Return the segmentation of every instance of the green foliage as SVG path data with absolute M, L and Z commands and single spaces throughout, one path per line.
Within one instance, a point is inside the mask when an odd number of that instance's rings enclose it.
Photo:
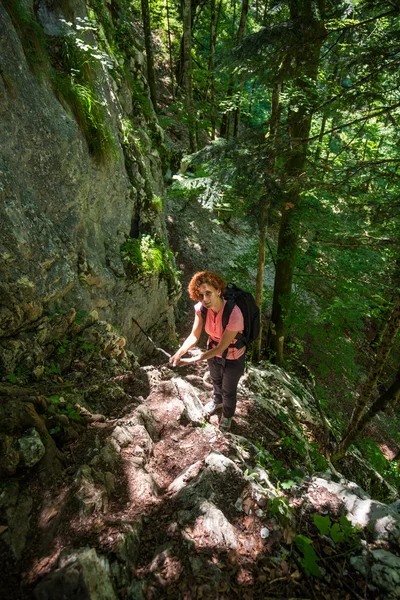
M 79 421 L 83 419 L 75 404 L 71 401 L 65 401 L 62 391 L 60 395 L 53 395 L 47 398 L 53 408 L 51 412 L 56 412 L 60 414 L 66 415 L 69 419 Z M 56 427 L 49 432 L 51 433 L 57 433 L 60 429 Z
M 400 491 L 400 470 L 398 461 L 388 461 L 380 449 L 379 444 L 374 440 L 366 436 L 364 436 L 356 440 L 355 445 L 372 466 L 379 473 L 392 485 Z
M 108 124 L 105 109 L 95 90 L 94 75 L 98 64 L 102 64 L 108 68 L 113 67 L 106 54 L 100 51 L 98 47 L 84 42 L 81 36 L 83 32 L 91 31 L 95 28 L 88 22 L 81 19 L 79 24 L 74 27 L 71 23 L 64 21 L 66 33 L 62 40 L 62 56 L 65 72 L 54 71 L 52 75 L 52 82 L 56 93 L 61 101 L 66 102 L 70 108 L 87 142 L 90 153 L 100 162 L 109 160 L 116 156 L 116 150 L 115 141 Z
M 35 74 L 40 76 L 48 72 L 50 67 L 46 45 L 46 39 L 42 28 L 28 4 L 22 0 L 5 0 L 4 4 L 19 34 L 25 55 L 28 63 Z
M 304 569 L 307 575 L 312 575 L 318 578 L 322 578 L 322 575 L 319 566 L 317 562 L 318 558 L 313 547 L 311 539 L 303 535 L 296 535 L 294 542 L 301 553 L 303 557 L 300 562 Z
M 153 210 L 157 213 L 161 213 L 163 209 L 163 205 L 162 198 L 158 197 L 160 196 L 153 195 L 152 198 L 152 206 Z
M 277 459 L 263 447 L 261 443 L 256 442 L 257 452 L 256 460 L 258 465 L 269 472 L 272 477 L 279 481 L 278 485 L 284 489 L 288 489 L 297 483 L 304 475 L 303 473 L 297 470 L 291 469 L 284 466 L 283 460 Z
M 48 374 L 61 375 L 61 367 L 59 363 L 56 363 L 52 362 L 50 366 L 45 368 L 45 372 Z
M 148 277 L 154 275 L 158 275 L 163 278 L 172 283 L 180 273 L 176 269 L 174 256 L 171 250 L 163 243 L 148 235 L 143 234 L 138 238 L 128 238 L 121 248 L 122 259 L 129 268 L 128 271 L 131 276 L 137 278 Z
M 83 320 L 86 316 L 87 315 L 87 311 L 83 309 L 80 309 L 76 314 L 74 319 L 74 323 L 81 324 Z
M 355 538 L 361 531 L 359 526 L 353 526 L 345 515 L 341 515 L 338 522 L 332 522 L 331 518 L 328 515 L 324 516 L 317 514 L 313 514 L 312 517 L 315 525 L 321 535 L 330 536 L 335 543 L 340 543 L 346 540 L 354 540 Z
M 14 384 L 19 383 L 26 382 L 29 377 L 30 373 L 29 369 L 28 369 L 22 365 L 21 365 L 16 368 L 14 372 L 6 377 L 6 380 Z
M 279 521 L 282 527 L 286 527 L 291 523 L 294 513 L 294 511 L 290 505 L 288 499 L 283 496 L 278 496 L 273 499 L 269 505 L 269 510 L 272 515 Z

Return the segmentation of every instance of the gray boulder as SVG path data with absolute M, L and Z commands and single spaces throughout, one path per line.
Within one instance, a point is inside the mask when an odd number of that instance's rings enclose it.
M 397 556 L 383 549 L 376 549 L 367 554 L 350 558 L 351 565 L 364 576 L 369 582 L 368 587 L 373 590 L 376 589 L 380 591 L 380 596 L 384 600 L 397 600 L 400 596 L 400 557 Z
M 45 447 L 41 439 L 39 434 L 35 428 L 31 428 L 24 433 L 22 437 L 18 440 L 20 451 L 22 455 L 25 466 L 31 467 L 38 463 L 45 454 Z
M 317 489 L 324 488 L 334 496 L 336 497 L 338 503 L 342 505 L 349 520 L 353 525 L 358 525 L 363 528 L 370 527 L 374 533 L 377 539 L 382 539 L 393 538 L 396 542 L 400 541 L 400 515 L 391 507 L 378 501 L 368 498 L 364 491 L 357 486 L 349 486 L 344 483 L 337 483 L 318 477 L 313 477 L 311 485 L 316 487 Z M 308 493 L 308 498 L 313 504 L 313 499 L 312 494 Z
M 35 600 L 63 600 L 67 599 L 82 600 L 117 600 L 117 596 L 111 581 L 109 563 L 105 557 L 99 557 L 93 548 L 83 548 L 78 550 L 68 551 L 61 553 L 58 568 L 37 585 L 34 591 Z

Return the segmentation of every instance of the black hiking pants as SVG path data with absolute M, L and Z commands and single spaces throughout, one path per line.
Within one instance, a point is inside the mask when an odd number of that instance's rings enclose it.
M 223 403 L 223 416 L 227 418 L 233 417 L 236 409 L 237 393 L 237 388 L 240 377 L 243 375 L 245 366 L 245 355 L 243 354 L 240 358 L 233 360 L 226 359 L 224 368 L 222 358 L 216 357 L 207 360 L 214 391 L 214 401 L 218 403 Z

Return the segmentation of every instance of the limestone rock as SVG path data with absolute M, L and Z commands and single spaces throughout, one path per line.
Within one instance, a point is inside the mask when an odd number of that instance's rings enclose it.
M 172 380 L 175 386 L 178 396 L 185 406 L 185 414 L 189 422 L 195 425 L 202 425 L 204 421 L 205 412 L 202 404 L 193 386 L 181 378 L 177 378 Z
M 247 386 L 256 396 L 256 400 L 270 412 L 276 416 L 280 414 L 282 411 L 292 415 L 297 421 L 315 424 L 319 424 L 321 421 L 316 402 L 311 393 L 294 377 L 290 375 L 278 366 L 270 364 L 262 369 L 254 368 L 250 368 L 241 381 L 241 386 Z
M 352 566 L 371 582 L 367 587 L 379 590 L 380 596 L 385 600 L 397 600 L 400 596 L 400 558 L 397 556 L 383 549 L 378 549 L 370 551 L 369 556 L 365 555 L 350 558 Z
M 107 487 L 111 482 L 106 480 L 105 474 L 97 471 L 87 465 L 83 465 L 79 470 L 77 474 L 77 486 L 76 497 L 79 503 L 79 510 L 81 515 L 89 515 L 93 513 L 103 512 L 107 510 L 109 493 Z
M 23 436 L 19 438 L 18 442 L 25 466 L 32 467 L 41 460 L 45 453 L 45 448 L 38 432 L 33 427 L 25 432 Z
M 5 513 L 8 525 L 8 529 L 2 537 L 9 545 L 16 560 L 20 559 L 23 553 L 28 535 L 30 530 L 30 517 L 33 504 L 33 500 L 28 491 L 21 489 L 17 481 L 13 479 L 7 486 L 0 496 L 0 507 Z
M 194 530 L 199 524 L 208 533 L 211 539 L 215 544 L 219 545 L 221 544 L 229 548 L 236 549 L 237 547 L 237 539 L 233 528 L 221 510 L 217 508 L 214 504 L 204 499 L 199 505 L 199 509 L 202 516 L 198 517 L 194 525 Z
M 59 567 L 36 586 L 34 593 L 36 600 L 63 600 L 67 598 L 75 598 L 93 600 L 117 600 L 117 596 L 111 581 L 109 563 L 105 557 L 99 557 L 94 549 L 88 548 L 83 548 L 75 551 L 64 551 L 60 556 Z
M 391 537 L 398 543 L 400 536 L 400 515 L 389 506 L 378 501 L 367 498 L 361 498 L 359 493 L 355 493 L 344 484 L 336 483 L 332 481 L 328 481 L 319 477 L 312 477 L 312 484 L 318 488 L 324 488 L 334 495 L 343 506 L 346 512 L 347 517 L 353 525 L 359 525 L 364 528 L 368 526 L 372 529 L 377 539 L 383 539 Z M 308 497 L 312 503 L 312 497 L 309 493 Z
M 176 478 L 174 480 L 168 487 L 168 491 L 173 492 L 171 493 L 176 493 L 183 489 L 187 484 L 187 482 L 191 480 L 198 475 L 201 469 L 202 465 L 202 461 L 197 461 L 184 470 L 184 472 Z
M 134 568 L 140 551 L 140 544 L 143 525 L 141 521 L 129 525 L 121 535 L 120 542 L 116 551 L 117 557 L 130 566 L 130 568 Z
M 58 99 L 45 71 L 38 77 L 29 65 L 17 31 L 4 5 L 0 5 L 0 53 L 2 57 L 0 124 L 2 179 L 0 187 L 0 236 L 3 242 L 0 257 L 0 337 L 18 335 L 54 307 L 94 307 L 103 319 L 119 324 L 123 335 L 143 353 L 149 344 L 139 330 L 132 327 L 132 317 L 139 319 L 142 327 L 147 330 L 158 323 L 158 339 L 168 339 L 174 331 L 173 305 L 178 301 L 173 292 L 176 285 L 157 274 L 148 278 L 145 285 L 127 280 L 120 250 L 134 223 L 145 224 L 146 232 L 165 238 L 162 216 L 151 209 L 149 198 L 153 193 L 161 197 L 164 193 L 161 159 L 156 149 L 161 141 L 160 130 L 154 113 L 144 115 L 140 103 L 132 109 L 132 90 L 124 90 L 122 104 L 114 91 L 115 82 L 100 59 L 93 70 L 94 84 L 101 105 L 105 106 L 104 119 L 113 143 L 113 155 L 100 164 L 89 151 L 87 142 L 68 104 Z M 61 19 L 74 21 L 76 16 L 88 18 L 85 3 L 76 3 L 72 6 L 51 5 L 41 0 L 36 7 L 39 17 L 37 27 L 42 26 L 45 35 L 58 36 L 62 30 Z M 119 122 L 135 117 L 135 128 L 143 133 L 143 149 L 132 145 L 134 157 L 124 156 L 128 149 L 119 140 Z M 142 85 L 146 77 L 142 52 L 132 49 L 137 55 L 132 64 L 132 76 L 136 84 Z M 0 376 L 10 375 L 16 367 L 15 352 L 0 352 Z M 141 179 L 135 178 L 126 166 L 134 158 L 142 163 Z M 106 348 L 107 357 L 118 355 L 122 347 L 113 343 Z M 154 140 L 146 132 L 147 127 L 155 132 Z M 149 90 L 143 85 L 143 95 Z
M 4 433 L 0 433 L 0 474 L 6 475 L 13 475 L 17 468 L 20 461 L 20 454 L 17 445 L 17 440 L 14 438 Z
M 213 451 L 206 457 L 205 462 L 206 466 L 212 470 L 221 473 L 226 473 L 227 470 L 231 469 L 241 474 L 242 473 L 238 466 L 229 458 L 222 454 L 216 451 Z
M 144 425 L 151 438 L 154 442 L 158 441 L 159 437 L 159 433 L 157 428 L 157 424 L 153 413 L 150 408 L 143 404 L 141 404 L 136 408 L 134 413 L 134 417 L 140 425 Z
M 372 497 L 383 502 L 393 502 L 398 496 L 398 491 L 383 478 L 371 465 L 368 461 L 364 459 L 358 450 L 349 451 L 339 465 L 340 469 L 347 479 L 355 479 L 360 486 Z

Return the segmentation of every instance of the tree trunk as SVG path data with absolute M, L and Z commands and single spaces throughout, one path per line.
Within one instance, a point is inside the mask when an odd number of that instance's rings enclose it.
M 272 359 L 277 364 L 282 364 L 284 359 L 284 344 L 286 332 L 285 318 L 291 302 L 292 284 L 297 246 L 299 219 L 300 221 L 301 180 L 305 167 L 308 143 L 304 141 L 309 137 L 312 119 L 310 108 L 312 104 L 314 88 L 311 83 L 317 81 L 318 65 L 320 51 L 326 32 L 321 22 L 317 22 L 313 17 L 309 3 L 304 3 L 306 8 L 300 16 L 303 30 L 302 43 L 295 47 L 292 58 L 287 64 L 294 64 L 295 71 L 292 78 L 294 87 L 304 99 L 303 104 L 298 104 L 294 111 L 289 107 L 288 121 L 289 147 L 283 178 L 287 183 L 287 190 L 284 196 L 278 242 L 278 247 L 272 311 L 268 343 Z M 302 9 L 296 5 L 296 11 Z
M 400 370 L 399 370 L 394 381 L 387 391 L 379 397 L 354 425 L 353 428 L 349 429 L 345 436 L 338 445 L 331 459 L 333 462 L 337 462 L 344 457 L 349 447 L 357 437 L 377 414 L 379 412 L 384 411 L 391 401 L 395 405 L 400 396 Z
M 321 155 L 321 151 L 324 137 L 325 128 L 326 128 L 327 117 L 325 114 L 322 119 L 319 137 L 318 142 L 314 158 L 315 162 L 319 161 Z
M 265 196 L 263 200 L 262 209 L 260 217 L 258 240 L 258 255 L 256 285 L 255 301 L 260 310 L 260 333 L 253 346 L 253 352 L 252 357 L 255 362 L 260 361 L 262 338 L 262 317 L 261 313 L 265 262 L 265 256 L 270 200 L 269 192 L 267 187 Z M 270 123 L 270 133 L 269 137 L 271 145 L 271 153 L 267 165 L 266 172 L 267 178 L 273 175 L 276 160 L 275 147 L 276 134 L 280 116 L 280 104 L 279 102 L 281 85 L 276 83 L 272 95 L 272 105 Z
M 395 298 L 394 306 L 389 316 L 383 333 L 382 338 L 377 350 L 374 363 L 370 369 L 367 379 L 363 386 L 361 394 L 355 406 L 348 426 L 344 438 L 347 438 L 350 433 L 357 425 L 371 400 L 373 393 L 380 378 L 390 353 L 393 348 L 397 334 L 400 328 L 400 295 Z
M 242 7 L 239 25 L 236 37 L 239 43 L 243 39 L 245 31 L 247 16 L 249 8 L 249 0 L 242 0 Z M 220 131 L 220 136 L 229 139 L 229 128 L 230 116 L 232 112 L 232 108 L 223 114 Z M 231 75 L 226 96 L 228 99 L 233 97 L 235 87 L 235 83 L 233 75 Z M 237 107 L 234 112 L 234 130 L 233 135 L 236 136 L 238 131 L 239 123 L 239 107 Z
M 157 111 L 157 97 L 155 79 L 153 45 L 152 47 L 151 31 L 150 14 L 148 0 L 141 0 L 142 17 L 145 41 L 147 72 L 151 100 L 155 111 Z
M 174 75 L 173 61 L 172 52 L 172 45 L 170 28 L 169 9 L 169 0 L 166 0 L 166 7 L 167 25 L 168 45 L 168 49 L 170 62 L 171 84 L 171 91 L 173 100 L 175 100 L 175 96 Z
M 191 47 L 192 22 L 191 13 L 191 0 L 184 0 L 183 9 L 183 48 L 184 52 L 183 75 L 185 94 L 185 103 L 188 119 L 189 143 L 191 153 L 196 152 L 195 121 L 193 97 L 192 76 Z
M 210 11 L 211 11 L 210 18 L 210 52 L 209 63 L 210 93 L 210 110 L 211 132 L 211 138 L 215 141 L 216 125 L 216 107 L 215 76 L 214 72 L 215 64 L 215 52 L 218 28 L 219 24 L 222 6 L 222 0 L 219 3 L 217 17 L 215 12 L 216 0 L 211 0 Z

